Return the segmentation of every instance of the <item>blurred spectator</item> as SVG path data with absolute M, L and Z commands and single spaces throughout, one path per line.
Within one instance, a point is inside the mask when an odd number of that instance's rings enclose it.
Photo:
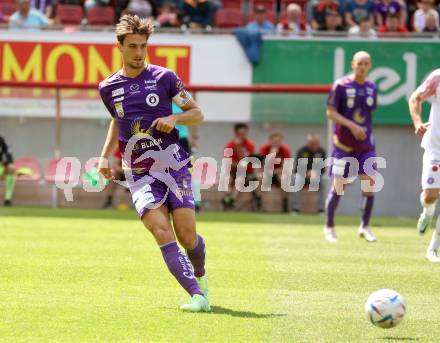
M 239 164 L 243 158 L 249 157 L 255 154 L 255 145 L 253 141 L 248 138 L 248 126 L 244 123 L 237 123 L 234 127 L 234 138 L 225 145 L 225 149 L 232 149 L 232 157 L 231 155 L 232 162 L 231 167 L 230 188 L 228 194 L 223 199 L 223 205 L 225 209 L 234 207 L 235 200 L 238 194 L 238 191 L 235 186 L 235 181 L 238 176 L 237 171 Z M 251 180 L 256 179 L 252 166 L 249 163 L 246 168 L 246 173 L 244 182 L 245 184 Z
M 414 16 L 414 30 L 418 32 L 423 32 L 425 28 L 426 21 L 428 13 L 431 11 L 431 16 L 435 5 L 434 0 L 421 0 L 418 4 L 419 9 L 415 11 Z M 437 13 L 436 16 L 437 16 L 436 21 L 436 26 L 438 27 L 439 22 L 438 13 L 434 10 L 434 13 Z
M 45 14 L 47 18 L 52 18 L 53 16 L 53 1 L 51 0 L 31 0 L 31 6 L 36 9 Z
M 438 32 L 439 30 L 439 16 L 437 11 L 433 9 L 430 9 L 426 15 L 425 25 L 423 29 L 423 32 Z
M 276 186 L 281 188 L 282 182 L 282 173 L 284 161 L 287 158 L 291 158 L 291 153 L 289 147 L 285 144 L 283 144 L 283 135 L 279 132 L 274 132 L 269 135 L 269 143 L 263 144 L 260 148 L 260 156 L 265 159 L 265 165 L 273 163 L 274 169 L 273 168 L 272 186 Z M 282 211 L 285 213 L 289 212 L 288 203 L 288 199 L 287 194 L 283 194 L 282 204 Z M 275 164 L 273 160 L 275 158 L 281 159 L 281 162 Z M 272 161 L 268 160 L 270 154 L 272 158 Z
M 396 15 L 400 19 L 402 12 L 402 7 L 400 3 L 398 1 L 394 0 L 381 0 L 376 3 L 375 9 L 377 26 L 378 25 L 380 27 L 384 25 L 385 25 L 386 19 L 389 15 Z
M 117 16 L 121 16 L 125 14 L 133 14 L 137 15 L 142 18 L 146 18 L 156 16 L 156 4 L 154 0 L 119 0 L 117 11 L 116 9 Z M 103 0 L 106 1 L 108 0 Z
M 5 183 L 4 204 L 6 206 L 12 206 L 12 197 L 14 192 L 16 181 L 16 171 L 13 162 L 13 157 L 5 140 L 0 135 L 0 180 L 4 179 Z
M 158 10 L 158 12 L 157 21 L 160 27 L 180 27 L 181 24 L 179 16 L 177 9 L 172 3 L 166 2 L 160 6 Z
M 343 19 L 340 13 L 336 10 L 327 9 L 325 19 L 325 28 L 321 29 L 323 30 L 331 32 L 338 31 L 344 31 L 343 23 Z
M 2 23 L 7 22 L 8 18 L 3 14 L 1 10 L 0 11 L 0 23 Z
M 345 15 L 345 20 L 348 26 L 353 27 L 351 26 L 359 25 L 364 18 L 369 18 L 372 22 L 374 19 L 374 14 L 375 6 L 372 0 L 350 0 L 347 4 Z
M 273 23 L 269 20 L 267 18 L 266 8 L 263 5 L 259 5 L 255 7 L 254 14 L 254 20 L 248 23 L 246 27 L 247 29 L 255 31 L 259 31 L 264 34 L 271 33 L 273 33 L 275 28 Z
M 302 32 L 306 30 L 306 27 L 302 17 L 302 10 L 300 6 L 296 3 L 292 3 L 287 6 L 286 13 L 286 18 L 279 23 L 276 28 L 278 34 L 293 35 L 298 35 Z
M 326 17 L 328 11 L 336 11 L 340 13 L 340 8 L 337 2 L 330 0 L 320 0 L 313 8 L 311 24 L 312 29 L 317 30 L 326 30 Z
M 92 8 L 97 7 L 110 6 L 111 4 L 111 0 L 86 0 L 84 3 L 84 7 L 86 11 L 90 10 Z M 142 2 L 144 1 L 139 1 Z
M 318 175 L 318 170 L 313 168 L 314 159 L 322 159 L 322 161 L 326 159 L 326 151 L 321 146 L 319 136 L 315 134 L 307 134 L 307 143 L 296 152 L 296 170 L 297 174 L 301 173 L 303 169 L 300 166 L 306 165 L 305 171 L 305 186 L 309 186 L 311 181 L 316 180 L 319 176 L 319 212 L 324 212 L 325 193 L 324 170 L 318 169 L 322 172 Z M 293 192 L 293 210 L 298 213 L 299 210 L 299 198 L 300 192 Z M 298 182 L 299 177 L 304 177 L 303 175 L 296 175 L 295 182 Z
M 30 0 L 17 0 L 18 6 L 18 10 L 10 16 L 9 21 L 9 27 L 12 29 L 39 29 L 48 25 L 49 25 L 49 21 L 47 17 L 43 13 L 38 10 L 31 7 Z
M 54 0 L 54 6 L 58 4 L 67 5 L 75 5 L 82 6 L 83 2 L 82 0 Z
M 377 38 L 377 34 L 375 30 L 372 27 L 372 22 L 369 17 L 364 17 L 366 18 L 361 19 L 359 25 L 354 26 L 349 29 L 349 36 L 353 37 L 372 38 Z
M 213 12 L 213 8 L 209 0 L 185 0 L 182 7 L 183 17 L 184 23 L 190 28 L 208 28 L 211 24 Z
M 385 23 L 386 24 L 379 27 L 378 32 L 381 33 L 387 33 L 389 37 L 391 33 L 393 33 L 398 34 L 394 36 L 406 36 L 408 32 L 407 28 L 404 26 L 400 25 L 400 20 L 397 14 L 395 13 L 393 14 L 389 14 L 386 19 Z

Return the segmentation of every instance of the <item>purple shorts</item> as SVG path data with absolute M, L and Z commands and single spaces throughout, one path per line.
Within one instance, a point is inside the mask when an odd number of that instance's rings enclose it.
M 376 164 L 374 160 L 367 160 L 376 157 L 376 153 L 374 149 L 372 150 L 361 152 L 351 151 L 353 152 L 347 152 L 335 147 L 334 146 L 332 157 L 333 157 L 333 161 L 330 172 L 330 175 L 338 177 L 342 177 L 346 178 L 350 177 L 354 177 L 358 175 L 374 175 L 374 173 L 377 168 Z M 356 169 L 350 166 L 349 160 L 344 160 L 344 158 L 353 158 L 357 161 L 359 168 L 357 173 L 355 173 Z
M 150 172 L 142 175 L 135 175 L 134 182 L 128 181 L 129 188 L 132 196 L 133 202 L 138 213 L 141 218 L 148 210 L 157 208 L 163 205 L 167 207 L 170 212 L 180 208 L 189 208 L 194 209 L 195 205 L 192 188 L 192 181 L 189 169 L 185 167 L 177 171 L 171 170 L 167 172 L 156 173 Z

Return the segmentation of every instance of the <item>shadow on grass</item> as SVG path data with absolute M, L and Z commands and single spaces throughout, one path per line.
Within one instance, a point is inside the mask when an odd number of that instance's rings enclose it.
M 401 337 L 389 336 L 385 336 L 387 337 L 383 337 L 379 338 L 379 340 L 392 341 L 416 341 L 420 340 L 418 338 L 408 337 Z
M 283 224 L 295 226 L 302 225 L 302 226 L 315 225 L 322 226 L 324 221 L 324 217 L 320 215 L 294 215 L 282 214 L 229 212 L 204 212 L 197 214 L 197 222 L 229 223 L 266 224 Z M 134 208 L 126 211 L 95 209 L 62 209 L 40 208 L 28 208 L 20 207 L 8 208 L 0 207 L 0 217 L 19 217 L 52 218 L 67 218 L 90 219 L 117 220 L 139 220 Z M 415 227 L 415 219 L 406 218 L 374 217 L 373 223 L 373 227 Z M 340 216 L 338 219 L 338 226 L 357 226 L 359 221 L 359 217 Z
M 278 317 L 282 317 L 287 315 L 285 314 L 277 314 L 271 313 L 265 314 L 261 314 L 253 312 L 243 311 L 236 311 L 232 309 L 226 308 L 219 306 L 211 306 L 211 313 L 216 314 L 228 315 L 233 317 L 250 318 L 256 318 L 260 319 Z

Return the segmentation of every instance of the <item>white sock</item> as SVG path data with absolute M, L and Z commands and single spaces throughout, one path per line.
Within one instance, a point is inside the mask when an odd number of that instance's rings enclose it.
M 430 204 L 426 204 L 424 200 L 424 193 L 422 192 L 420 196 L 420 201 L 421 205 L 423 208 L 423 214 L 431 217 L 434 216 L 436 204 L 437 202 L 436 200 L 435 202 Z
M 428 251 L 436 250 L 439 248 L 440 244 L 440 215 L 437 219 L 435 232 L 434 230 L 431 241 L 428 248 Z

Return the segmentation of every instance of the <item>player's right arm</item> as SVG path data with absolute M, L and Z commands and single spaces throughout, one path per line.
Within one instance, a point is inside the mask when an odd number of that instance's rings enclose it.
M 114 179 L 114 176 L 112 174 L 111 169 L 109 165 L 108 158 L 116 148 L 118 143 L 118 129 L 116 119 L 113 118 L 109 126 L 106 139 L 101 153 L 98 167 L 98 171 L 107 179 Z
M 415 134 L 421 138 L 426 132 L 430 124 L 431 123 L 423 123 L 421 116 L 422 110 L 422 103 L 435 94 L 439 81 L 439 76 L 432 73 L 423 83 L 423 84 L 414 91 L 411 96 L 409 100 L 409 109 L 410 113 L 415 129 Z
M 326 114 L 328 118 L 337 124 L 347 127 L 352 133 L 354 137 L 358 140 L 365 140 L 367 136 L 366 135 L 366 131 L 364 128 L 340 114 L 337 109 L 342 100 L 340 95 L 343 94 L 343 89 L 340 89 L 339 81 L 336 81 L 331 90 L 328 97 Z

